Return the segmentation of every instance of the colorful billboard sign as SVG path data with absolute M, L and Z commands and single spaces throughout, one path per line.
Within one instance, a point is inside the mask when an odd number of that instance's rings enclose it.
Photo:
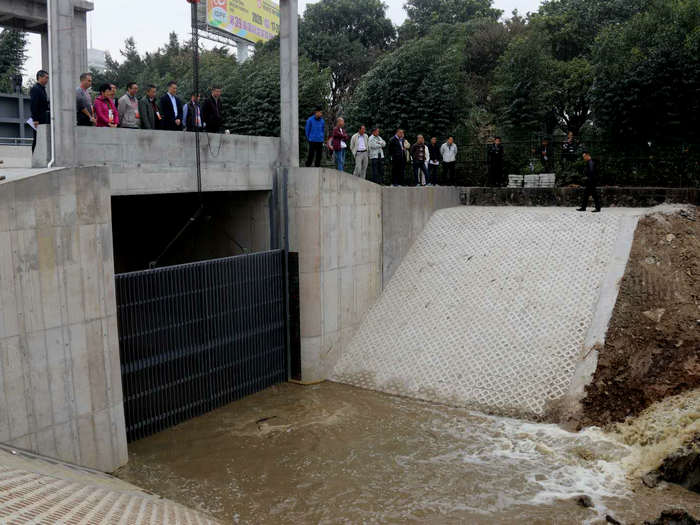
M 270 40 L 279 34 L 279 26 L 280 20 L 279 5 L 270 0 L 207 0 L 207 22 L 209 26 L 228 33 L 253 43 Z

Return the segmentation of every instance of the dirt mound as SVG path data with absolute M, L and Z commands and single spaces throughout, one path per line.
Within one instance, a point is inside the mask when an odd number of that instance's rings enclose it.
M 592 382 L 586 389 L 586 396 L 582 402 L 584 414 L 581 424 L 602 426 L 636 415 L 656 401 L 700 386 L 700 224 L 696 219 L 696 209 L 672 215 L 657 214 L 643 218 L 639 221 L 629 259 L 608 331 L 604 348 L 600 352 L 598 366 Z

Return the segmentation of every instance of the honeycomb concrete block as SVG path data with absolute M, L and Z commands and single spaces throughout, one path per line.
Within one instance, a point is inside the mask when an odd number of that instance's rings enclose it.
M 632 230 L 625 227 L 628 212 L 608 210 L 600 214 L 582 214 L 567 210 L 547 208 L 491 208 L 461 207 L 437 210 L 415 242 L 393 276 L 340 357 L 330 378 L 349 384 L 415 398 L 483 409 L 491 412 L 539 417 L 544 414 L 548 403 L 566 397 L 581 358 L 603 286 L 608 282 L 616 246 L 632 243 Z M 341 297 L 349 299 L 351 291 L 345 280 L 353 279 L 358 312 L 353 312 L 351 301 L 343 303 L 343 326 L 353 323 L 353 313 L 361 314 L 362 304 L 370 301 L 372 290 L 363 288 L 362 267 L 354 267 L 355 274 L 341 277 Z M 617 294 L 615 282 L 610 293 Z

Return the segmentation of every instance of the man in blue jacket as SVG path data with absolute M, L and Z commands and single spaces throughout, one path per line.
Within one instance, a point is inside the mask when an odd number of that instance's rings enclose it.
M 313 161 L 315 167 L 319 167 L 321 161 L 323 144 L 325 139 L 325 122 L 322 117 L 322 109 L 316 109 L 315 113 L 307 119 L 305 127 L 305 132 L 307 140 L 309 144 L 309 150 L 305 166 L 310 167 Z

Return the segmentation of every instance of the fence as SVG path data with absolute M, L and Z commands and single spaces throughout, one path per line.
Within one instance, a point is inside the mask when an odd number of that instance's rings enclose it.
M 663 144 L 636 144 L 599 141 L 587 141 L 578 147 L 579 154 L 585 146 L 597 161 L 603 185 L 617 186 L 700 187 L 700 145 L 675 143 Z M 459 152 L 456 167 L 456 179 L 452 184 L 462 186 L 483 186 L 487 184 L 488 169 L 487 144 L 458 144 Z M 539 145 L 539 141 L 518 141 L 504 143 L 505 154 L 502 186 L 507 185 L 507 175 L 529 173 L 531 160 L 536 172 L 542 171 L 532 151 Z M 552 171 L 557 174 L 557 186 L 581 182 L 583 163 L 579 156 L 569 159 L 563 154 L 562 141 L 550 142 L 553 158 L 551 164 Z M 348 152 L 344 171 L 352 173 L 354 166 L 353 156 Z M 407 166 L 404 179 L 406 184 L 414 184 L 412 167 Z M 390 184 L 390 164 L 387 158 L 384 168 L 384 184 Z M 334 167 L 334 163 L 324 152 L 323 167 Z M 306 156 L 306 145 L 302 145 L 302 166 Z
M 278 250 L 116 275 L 116 288 L 120 351 L 127 437 L 129 441 L 141 438 L 287 379 L 287 318 L 284 251 Z

